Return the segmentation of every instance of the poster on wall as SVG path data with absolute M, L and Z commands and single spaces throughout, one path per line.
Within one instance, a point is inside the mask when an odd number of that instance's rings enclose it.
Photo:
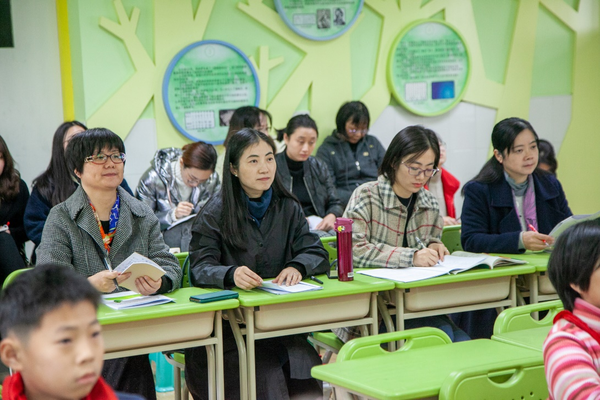
M 364 0 L 275 0 L 275 5 L 279 14 L 289 28 L 299 35 L 308 39 L 320 41 L 331 40 L 343 34 L 354 24 L 362 9 Z
M 194 43 L 184 48 L 173 58 L 168 67 L 163 80 L 163 101 L 169 119 L 179 132 L 193 141 L 201 140 L 215 145 L 223 143 L 227 133 L 230 119 L 234 111 L 241 106 L 258 105 L 260 94 L 257 74 L 249 59 L 237 48 L 227 42 L 206 40 Z
M 469 57 L 464 41 L 457 31 L 450 25 L 442 21 L 434 20 L 416 21 L 410 25 L 399 34 L 392 47 L 388 62 L 388 81 L 395 99 L 408 110 L 418 115 L 427 116 L 435 116 L 447 112 L 460 102 L 466 90 L 469 76 Z

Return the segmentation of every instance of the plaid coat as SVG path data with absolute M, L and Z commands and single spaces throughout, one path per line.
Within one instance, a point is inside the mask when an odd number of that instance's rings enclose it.
M 80 186 L 71 197 L 51 209 L 43 231 L 41 243 L 36 252 L 38 265 L 45 263 L 54 263 L 74 268 L 77 272 L 87 277 L 91 276 L 106 269 L 97 251 L 97 245 L 105 252 L 99 228 L 83 188 Z M 172 282 L 171 289 L 179 289 L 182 271 L 175 257 L 171 254 L 161 235 L 158 219 L 147 205 L 131 196 L 119 186 L 118 190 L 121 199 L 119 220 L 109 255 L 109 259 L 113 267 L 117 266 L 135 251 L 151 259 L 163 268 L 166 272 L 165 276 Z M 163 285 L 158 292 L 165 292 L 164 280 Z
M 344 217 L 353 219 L 353 260 L 355 268 L 374 267 L 400 268 L 413 266 L 413 256 L 418 246 L 415 238 L 419 237 L 426 246 L 432 243 L 441 243 L 440 239 L 443 226 L 443 220 L 439 213 L 439 207 L 437 201 L 433 195 L 422 187 L 418 193 L 412 216 L 405 232 L 407 208 L 401 204 L 394 192 L 389 180 L 383 176 L 379 176 L 377 181 L 369 182 L 362 185 L 355 190 L 344 213 Z M 407 236 L 408 248 L 401 247 L 405 233 Z

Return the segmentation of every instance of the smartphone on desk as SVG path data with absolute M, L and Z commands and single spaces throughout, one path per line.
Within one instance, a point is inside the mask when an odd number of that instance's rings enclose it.
M 222 300 L 231 299 L 235 299 L 239 297 L 239 293 L 229 290 L 223 290 L 215 292 L 202 294 L 198 295 L 190 296 L 189 300 L 193 302 L 202 303 L 207 303 Z

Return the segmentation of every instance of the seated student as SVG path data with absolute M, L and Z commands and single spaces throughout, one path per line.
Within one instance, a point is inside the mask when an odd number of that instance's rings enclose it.
M 315 215 L 324 219 L 314 227 L 315 233 L 325 236 L 329 236 L 328 231 L 333 230 L 336 218 L 341 216 L 344 210 L 338 197 L 327 167 L 323 162 L 311 156 L 318 137 L 318 131 L 315 121 L 309 116 L 305 114 L 295 116 L 289 120 L 286 128 L 278 131 L 278 140 L 285 142 L 286 146 L 285 150 L 275 156 L 277 164 L 277 173 L 285 187 L 297 197 L 301 204 L 305 215 L 310 216 Z
M 268 111 L 252 106 L 244 106 L 235 110 L 229 122 L 228 132 L 223 143 L 225 150 L 231 136 L 243 128 L 252 128 L 269 135 L 272 127 L 272 116 Z M 216 170 L 219 176 L 223 176 L 223 163 L 225 154 L 224 152 L 218 156 Z
M 77 121 L 68 121 L 60 125 L 55 132 L 53 137 L 50 163 L 45 171 L 34 180 L 31 195 L 28 201 L 24 217 L 25 229 L 29 238 L 37 247 L 40 243 L 45 222 L 52 207 L 64 201 L 74 193 L 78 186 L 67 166 L 65 155 L 66 148 L 71 138 L 87 129 L 85 125 Z M 121 185 L 129 194 L 134 195 L 124 179 Z
M 188 251 L 190 237 L 191 221 L 186 222 L 179 227 L 166 231 L 175 221 L 193 214 L 197 214 L 200 209 L 213 194 L 220 190 L 220 182 L 218 174 L 214 171 L 217 159 L 217 153 L 213 146 L 201 141 L 184 145 L 182 149 L 174 148 L 169 148 L 158 150 L 155 155 L 151 166 L 141 177 L 135 196 L 146 203 L 155 213 L 159 220 L 165 241 L 171 247 L 178 247 L 183 251 Z
M 262 279 L 272 279 L 278 284 L 294 285 L 307 276 L 323 273 L 329 268 L 328 255 L 317 236 L 311 233 L 300 205 L 283 186 L 276 175 L 275 144 L 270 136 L 252 129 L 244 128 L 229 139 L 225 160 L 230 169 L 224 172 L 221 194 L 211 198 L 196 218 L 192 231 L 190 278 L 193 285 L 202 287 L 251 289 L 261 285 Z M 303 334 L 256 341 L 257 394 L 260 399 L 285 399 L 300 396 L 304 398 L 320 398 L 322 394 L 321 383 L 310 376 L 310 368 L 321 363 L 319 356 Z M 204 399 L 208 397 L 206 353 L 203 348 L 186 349 L 186 382 L 195 399 Z M 224 322 L 225 396 L 228 400 L 239 398 L 239 370 L 237 350 L 229 323 Z
M 427 189 L 436 197 L 445 226 L 461 224 L 456 218 L 456 211 L 454 203 L 454 196 L 460 186 L 460 182 L 451 174 L 447 170 L 442 167 L 446 161 L 446 143 L 438 136 L 440 152 L 439 168 L 439 172 L 432 176 L 427 185 Z
M 377 138 L 368 134 L 370 119 L 369 111 L 363 103 L 358 101 L 352 101 L 342 105 L 336 116 L 336 129 L 323 142 L 317 152 L 317 157 L 326 163 L 332 176 L 343 207 L 347 204 L 353 191 L 363 183 L 376 180 L 378 176 L 378 169 L 381 165 L 384 156 L 385 150 Z
M 432 130 L 419 126 L 409 126 L 400 131 L 393 139 L 383 158 L 377 181 L 365 183 L 355 190 L 345 211 L 344 217 L 353 219 L 353 259 L 355 268 L 385 268 L 432 267 L 449 252 L 440 240 L 443 224 L 436 199 L 424 186 L 430 177 L 437 173 L 440 153 L 437 136 Z M 468 336 L 454 325 L 447 316 L 434 316 L 404 321 L 406 328 L 429 326 L 440 328 L 454 341 L 469 340 Z M 350 340 L 356 335 L 356 331 L 345 328 L 343 332 L 336 329 L 336 334 L 344 341 Z
M 104 347 L 100 325 L 96 316 L 101 297 L 85 278 L 67 268 L 55 265 L 47 265 L 22 273 L 2 293 L 0 300 L 0 355 L 2 362 L 14 372 L 3 381 L 2 400 L 35 400 L 70 399 L 109 400 L 114 399 L 129 400 L 142 399 L 138 396 L 114 392 L 100 375 L 103 363 Z
M 551 143 L 544 139 L 539 139 L 538 145 L 539 149 L 539 159 L 538 168 L 551 173 L 556 176 L 557 174 L 558 163 L 556 157 L 555 151 Z
M 117 284 L 129 277 L 130 273 L 120 274 L 111 270 L 110 266 L 117 266 L 134 252 L 150 258 L 167 272 L 161 279 L 154 280 L 147 276 L 138 278 L 135 283 L 139 292 L 144 295 L 167 292 L 179 287 L 182 274 L 179 264 L 162 239 L 158 219 L 147 205 L 131 196 L 119 186 L 122 181 L 126 156 L 123 142 L 119 136 L 103 127 L 82 132 L 70 140 L 66 153 L 69 170 L 74 172 L 80 185 L 71 197 L 51 210 L 44 228 L 41 243 L 37 250 L 38 263 L 51 263 L 70 267 L 86 277 L 97 290 L 104 293 L 122 290 Z M 149 361 L 146 355 L 106 361 L 103 376 L 117 390 L 140 394 L 149 399 L 155 399 L 154 383 Z
M 548 266 L 548 275 L 562 302 L 565 310 L 555 317 L 553 326 L 544 344 L 544 361 L 550 399 L 596 399 L 600 397 L 600 240 L 600 226 L 597 221 L 587 221 L 571 227 L 560 235 L 555 244 Z
M 13 159 L 7 145 L 1 135 L 0 138 L 0 229 L 0 255 L 0 285 L 10 273 L 18 269 L 25 268 L 27 259 L 25 255 L 25 243 L 28 239 L 23 224 L 23 217 L 26 204 L 29 197 L 29 191 L 26 184 L 20 177 L 19 171 L 15 168 Z
M 461 240 L 464 251 L 496 253 L 518 253 L 528 250 L 542 250 L 555 239 L 547 235 L 559 222 L 572 215 L 561 185 L 554 176 L 538 169 L 538 137 L 530 123 L 520 118 L 508 118 L 497 123 L 492 132 L 492 144 L 494 148 L 494 154 L 475 178 L 464 186 L 464 200 L 461 218 L 462 222 Z

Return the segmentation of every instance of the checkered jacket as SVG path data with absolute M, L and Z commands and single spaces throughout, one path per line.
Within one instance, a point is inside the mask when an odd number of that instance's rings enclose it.
M 416 236 L 427 246 L 431 243 L 440 243 L 443 224 L 443 220 L 440 215 L 437 201 L 433 195 L 423 188 L 419 191 L 411 218 L 406 227 L 406 218 L 407 208 L 401 204 L 394 192 L 389 180 L 383 176 L 379 176 L 377 181 L 369 182 L 358 187 L 352 195 L 345 211 L 344 217 L 353 219 L 353 260 L 355 268 L 372 267 L 400 268 L 413 266 L 413 257 L 418 247 Z M 408 248 L 401 247 L 406 233 Z

